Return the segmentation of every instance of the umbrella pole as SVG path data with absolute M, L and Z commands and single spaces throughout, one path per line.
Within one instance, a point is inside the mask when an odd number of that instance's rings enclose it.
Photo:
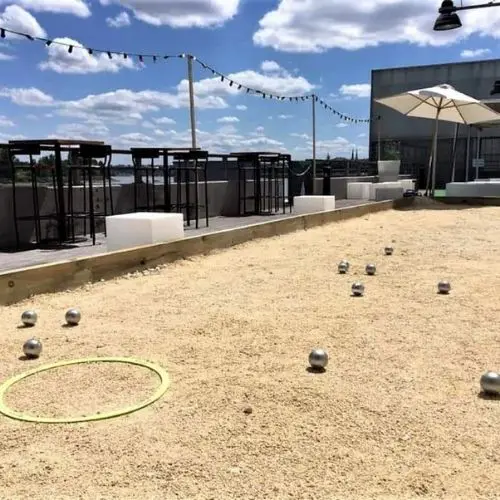
M 438 107 L 435 120 L 435 125 L 433 143 L 433 157 L 432 164 L 433 162 L 432 172 L 431 195 L 433 198 L 435 195 L 436 173 L 437 159 L 437 147 L 438 127 L 440 110 Z
M 429 196 L 430 186 L 430 182 L 432 169 L 433 161 L 433 154 L 432 149 L 431 147 L 431 152 L 429 158 L 427 171 L 426 188 L 425 192 L 425 196 Z
M 459 123 L 456 123 L 452 150 L 452 167 L 451 182 L 455 182 L 456 159 L 457 142 L 459 130 Z
M 469 169 L 470 163 L 471 143 L 471 132 L 472 128 L 470 124 L 468 127 L 467 141 L 466 144 L 466 155 L 465 176 L 465 182 L 469 182 Z

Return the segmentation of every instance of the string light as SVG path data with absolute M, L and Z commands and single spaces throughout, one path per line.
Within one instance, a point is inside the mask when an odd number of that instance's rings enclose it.
M 88 54 L 100 53 L 107 54 L 108 58 L 112 59 L 114 55 L 123 55 L 123 59 L 128 59 L 128 56 L 137 58 L 142 64 L 145 59 L 151 59 L 154 63 L 159 59 L 181 58 L 183 59 L 187 57 L 195 61 L 204 69 L 209 71 L 215 76 L 220 78 L 220 81 L 228 83 L 230 87 L 236 86 L 237 90 L 243 90 L 248 94 L 261 95 L 263 99 L 275 99 L 281 101 L 288 99 L 291 102 L 307 101 L 312 99 L 326 110 L 335 115 L 342 120 L 353 123 L 368 123 L 372 121 L 380 120 L 380 115 L 370 119 L 364 119 L 354 118 L 338 111 L 318 96 L 314 94 L 309 95 L 291 96 L 286 96 L 278 95 L 249 87 L 232 79 L 226 75 L 221 73 L 194 56 L 184 53 L 176 55 L 143 54 L 137 53 L 127 53 L 108 50 L 81 47 L 66 43 L 40 37 L 34 37 L 28 34 L 1 27 L 0 30 L 0 37 L 5 38 L 7 33 L 24 37 L 31 41 L 43 41 L 48 48 L 52 45 L 59 45 L 67 48 L 68 53 L 73 53 L 74 48 L 79 49 L 87 50 Z

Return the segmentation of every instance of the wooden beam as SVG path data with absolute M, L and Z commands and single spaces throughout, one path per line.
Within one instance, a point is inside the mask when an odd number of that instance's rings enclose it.
M 254 239 L 271 237 L 365 215 L 393 208 L 394 201 L 383 201 L 329 211 L 302 215 L 255 224 L 182 239 L 174 242 L 151 245 L 41 265 L 0 273 L 0 305 L 9 305 L 38 294 L 56 292 L 79 287 L 88 283 L 116 277 L 128 273 L 195 255 L 206 254 L 217 249 L 228 248 Z

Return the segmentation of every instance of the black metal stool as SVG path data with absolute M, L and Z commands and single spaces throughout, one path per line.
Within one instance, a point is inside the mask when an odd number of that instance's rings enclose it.
M 19 225 L 20 222 L 33 222 L 35 231 L 35 242 L 37 246 L 57 240 L 62 243 L 59 238 L 42 237 L 42 221 L 46 222 L 44 228 L 48 233 L 51 222 L 56 223 L 58 219 L 59 209 L 56 183 L 55 168 L 54 164 L 49 161 L 49 163 L 43 162 L 39 163 L 35 157 L 41 155 L 41 148 L 39 144 L 21 143 L 8 146 L 8 153 L 11 170 L 12 192 L 14 223 L 16 242 L 16 247 L 19 251 L 21 244 Z M 31 189 L 32 205 L 31 215 L 19 215 L 19 210 L 17 196 L 19 174 L 27 170 Z M 42 212 L 39 197 L 40 180 L 44 177 L 43 173 L 47 174 L 51 182 L 52 192 L 54 195 L 54 202 L 55 212 L 50 211 L 46 212 Z M 26 165 L 18 160 L 17 156 L 28 156 L 28 164 Z
M 205 213 L 206 225 L 208 228 L 209 222 L 208 184 L 207 177 L 208 155 L 207 151 L 194 150 L 189 152 L 175 153 L 173 157 L 173 164 L 171 168 L 174 174 L 176 187 L 176 202 L 172 208 L 177 212 L 185 212 L 186 218 L 186 224 L 190 227 L 192 210 L 194 210 L 196 228 L 199 228 L 199 214 L 200 208 L 205 208 Z M 200 171 L 203 175 L 201 181 L 204 186 L 204 204 L 200 204 L 199 195 Z M 191 199 L 191 184 L 194 184 L 194 200 Z M 182 200 L 182 185 L 184 181 L 184 189 L 185 201 Z
M 106 234 L 105 218 L 109 215 L 114 215 L 111 172 L 112 149 L 110 145 L 98 145 L 82 144 L 77 150 L 70 152 L 70 163 L 68 171 L 68 212 L 67 216 L 69 227 L 68 233 L 75 242 L 75 221 L 83 221 L 83 236 L 87 235 L 87 219 L 89 222 L 89 231 L 94 246 L 96 242 L 96 221 L 103 221 L 103 233 Z M 94 192 L 94 185 L 97 176 L 101 177 L 103 193 L 102 207 L 95 203 Z M 75 183 L 82 187 L 81 206 L 75 207 Z
M 170 211 L 170 199 L 168 173 L 168 157 L 166 166 L 164 161 L 163 165 L 156 165 L 155 160 L 160 158 L 161 154 L 160 149 L 154 148 L 131 148 L 132 157 L 134 172 L 134 211 Z M 157 202 L 156 191 L 156 177 L 159 172 L 162 173 L 163 181 L 163 202 Z M 141 197 L 142 191 L 141 187 L 145 187 L 145 206 L 141 201 Z M 147 160 L 146 164 L 142 163 Z

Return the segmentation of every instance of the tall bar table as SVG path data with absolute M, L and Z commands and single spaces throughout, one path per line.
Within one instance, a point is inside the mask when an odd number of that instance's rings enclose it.
M 30 144 L 39 146 L 41 152 L 50 152 L 54 154 L 55 166 L 56 185 L 58 205 L 57 223 L 58 229 L 58 238 L 61 243 L 68 241 L 67 220 L 64 195 L 64 180 L 61 153 L 61 147 L 78 147 L 81 145 L 104 145 L 103 141 L 87 141 L 75 140 L 53 139 L 44 139 L 40 140 L 13 140 L 8 143 L 13 146 L 28 145 Z

